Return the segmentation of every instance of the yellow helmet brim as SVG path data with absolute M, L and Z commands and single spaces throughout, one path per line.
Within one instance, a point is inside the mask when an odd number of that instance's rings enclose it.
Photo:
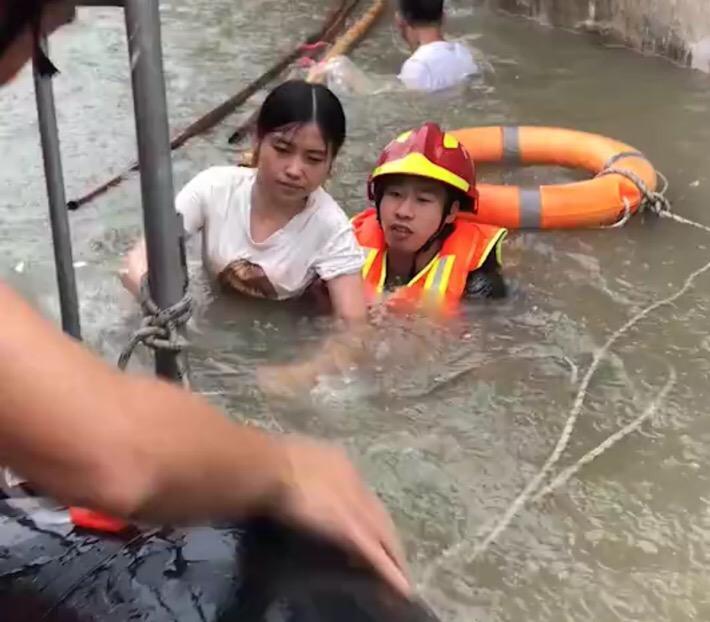
M 376 168 L 373 172 L 371 176 L 373 180 L 381 176 L 395 174 L 408 175 L 412 175 L 435 180 L 442 182 L 463 192 L 468 193 L 470 189 L 470 184 L 465 180 L 446 169 L 433 163 L 420 153 L 410 153 L 404 157 L 393 161 L 387 162 Z

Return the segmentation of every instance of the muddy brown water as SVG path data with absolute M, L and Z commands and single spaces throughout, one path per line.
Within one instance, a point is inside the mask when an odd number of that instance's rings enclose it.
M 552 497 L 526 506 L 484 554 L 470 561 L 479 528 L 500 516 L 544 462 L 558 438 L 594 350 L 635 312 L 677 290 L 690 272 L 710 261 L 710 234 L 669 221 L 640 216 L 618 230 L 511 233 L 504 252 L 505 271 L 513 290 L 506 302 L 466 308 L 464 329 L 430 332 L 425 353 L 407 350 L 365 375 L 324 380 L 308 399 L 286 404 L 266 401 L 254 383 L 254 368 L 263 363 L 287 361 L 318 345 L 329 325 L 212 296 L 200 271 L 197 248 L 190 262 L 199 301 L 192 333 L 195 387 L 234 416 L 272 427 L 315 434 L 346 444 L 396 517 L 416 579 L 422 580 L 442 551 L 461 542 L 461 552 L 434 572 L 424 596 L 449 621 L 590 620 L 710 620 L 710 499 L 707 460 L 710 454 L 710 425 L 706 416 L 710 348 L 708 278 L 703 276 L 685 296 L 645 318 L 616 343 L 593 377 L 585 404 L 561 464 L 567 465 L 639 414 L 667 380 L 670 367 L 677 371 L 678 383 L 647 424 L 588 466 Z M 592 39 L 455 2 L 451 3 L 450 32 L 473 46 L 490 67 L 482 79 L 446 97 L 381 94 L 345 97 L 350 136 L 328 187 L 351 214 L 364 207 L 364 180 L 378 150 L 390 136 L 428 118 L 450 127 L 491 124 L 547 124 L 577 128 L 613 136 L 642 150 L 669 179 L 675 211 L 707 225 L 710 194 L 710 83 L 707 77 L 618 47 L 604 47 Z M 172 128 L 180 128 L 258 75 L 284 49 L 311 30 L 326 6 L 324 2 L 245 1 L 163 2 L 165 58 Z M 54 56 L 63 73 L 55 82 L 68 195 L 86 190 L 135 157 L 132 109 L 122 17 L 112 9 L 81 10 L 79 22 L 52 38 Z M 27 72 L 0 94 L 2 275 L 50 315 L 58 315 L 31 78 Z M 71 216 L 85 337 L 90 346 L 113 361 L 139 318 L 114 275 L 121 255 L 139 232 L 139 187 L 135 178 Z M 232 161 L 236 154 L 225 142 L 231 130 L 255 103 L 174 155 L 176 187 L 209 165 Z M 404 57 L 388 24 L 383 22 L 352 56 L 359 66 L 382 76 L 395 72 Z M 535 168 L 522 171 L 485 170 L 482 178 L 513 183 L 551 183 L 579 178 L 576 172 Z M 385 347 L 398 341 L 404 329 L 383 335 Z M 146 355 L 136 365 L 151 367 Z

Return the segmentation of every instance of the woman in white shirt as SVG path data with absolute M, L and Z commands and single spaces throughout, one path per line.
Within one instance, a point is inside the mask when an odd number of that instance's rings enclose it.
M 311 287 L 317 288 L 324 282 L 335 315 L 348 321 L 365 320 L 366 310 L 361 271 L 363 256 L 346 215 L 332 197 L 321 187 L 328 177 L 334 160 L 345 139 L 346 123 L 341 103 L 333 93 L 322 85 L 293 80 L 281 84 L 267 96 L 256 120 L 255 169 L 232 166 L 213 167 L 197 175 L 177 194 L 176 205 L 188 236 L 201 232 L 204 264 L 209 273 L 223 285 L 250 296 L 275 300 L 298 298 Z M 121 277 L 126 288 L 137 296 L 147 268 L 145 245 L 141 240 L 129 254 Z

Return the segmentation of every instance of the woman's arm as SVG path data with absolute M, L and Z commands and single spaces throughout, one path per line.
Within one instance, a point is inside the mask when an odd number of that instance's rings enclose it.
M 341 372 L 370 360 L 372 356 L 372 345 L 375 329 L 366 321 L 367 308 L 359 293 L 364 293 L 364 287 L 361 277 L 357 284 L 346 277 L 338 277 L 332 290 L 329 288 L 332 305 L 337 315 L 344 318 L 348 322 L 345 330 L 329 338 L 315 356 L 298 363 L 283 366 L 263 368 L 259 370 L 259 385 L 265 393 L 275 396 L 289 396 L 295 393 L 312 388 L 320 375 Z M 493 253 L 480 268 L 470 273 L 463 296 L 467 299 L 493 299 L 505 297 L 507 293 L 507 287 L 500 271 L 500 267 Z M 362 299 L 362 306 L 358 303 Z
M 190 236 L 200 231 L 205 223 L 207 211 L 207 205 L 210 199 L 215 169 L 207 169 L 199 174 L 186 184 L 178 194 L 175 201 L 176 210 L 181 217 L 183 226 L 186 236 Z M 135 298 L 139 298 L 141 282 L 148 271 L 147 252 L 145 238 L 141 238 L 133 247 L 126 256 L 122 267 L 118 273 L 124 286 Z
M 326 282 L 326 286 L 329 294 L 333 312 L 337 318 L 344 320 L 348 326 L 355 325 L 366 322 L 367 318 L 364 283 L 360 272 L 353 274 L 347 274 L 338 276 Z
M 341 372 L 361 363 L 368 355 L 367 345 L 372 333 L 372 329 L 368 322 L 368 311 L 365 299 L 364 284 L 360 273 L 338 276 L 326 282 L 327 296 L 334 315 L 344 322 L 343 330 L 328 338 L 315 355 L 305 360 L 289 365 L 263 367 L 258 370 L 258 382 L 262 391 L 273 396 L 279 395 L 284 396 L 312 388 L 320 375 Z
M 145 238 L 141 238 L 134 246 L 125 257 L 123 266 L 119 273 L 120 278 L 123 285 L 134 297 L 138 299 L 140 295 L 140 289 L 142 278 L 148 272 L 147 257 L 147 252 Z

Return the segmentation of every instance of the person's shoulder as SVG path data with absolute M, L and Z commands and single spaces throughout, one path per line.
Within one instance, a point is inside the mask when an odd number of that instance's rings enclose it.
M 404 62 L 401 69 L 398 78 L 409 88 L 418 89 L 427 88 L 430 82 L 430 73 L 426 54 L 418 54 L 419 48 Z
M 215 187 L 229 185 L 240 184 L 254 178 L 254 170 L 249 168 L 234 166 L 223 166 L 215 166 L 205 169 L 194 178 L 199 179 L 202 183 L 211 185 Z
M 407 61 L 426 63 L 433 59 L 435 59 L 452 54 L 454 49 L 450 43 L 451 42 L 440 40 L 442 41 L 435 41 L 419 46 L 412 54 Z
M 444 65 L 453 71 L 457 71 L 462 75 L 475 75 L 482 72 L 476 61 L 472 50 L 465 42 L 459 41 L 447 41 L 431 56 L 436 58 L 437 62 Z
M 350 220 L 346 213 L 336 200 L 325 190 L 321 187 L 311 194 L 312 207 L 314 215 L 324 226 L 330 229 L 338 230 L 345 226 L 350 226 Z
M 213 166 L 202 171 L 191 180 L 184 190 L 185 195 L 201 201 L 202 208 L 206 216 L 217 214 L 224 214 L 235 205 L 247 204 L 250 199 L 251 182 L 254 176 L 254 170 L 233 166 Z M 180 206 L 180 201 L 178 197 L 178 206 Z
M 473 52 L 471 48 L 463 42 L 459 41 L 455 41 L 451 43 L 453 52 L 458 58 L 467 62 L 476 65 Z
M 426 65 L 431 53 L 427 50 L 427 46 L 420 46 L 405 60 L 402 66 L 402 69 L 410 69 L 410 70 L 424 67 Z

